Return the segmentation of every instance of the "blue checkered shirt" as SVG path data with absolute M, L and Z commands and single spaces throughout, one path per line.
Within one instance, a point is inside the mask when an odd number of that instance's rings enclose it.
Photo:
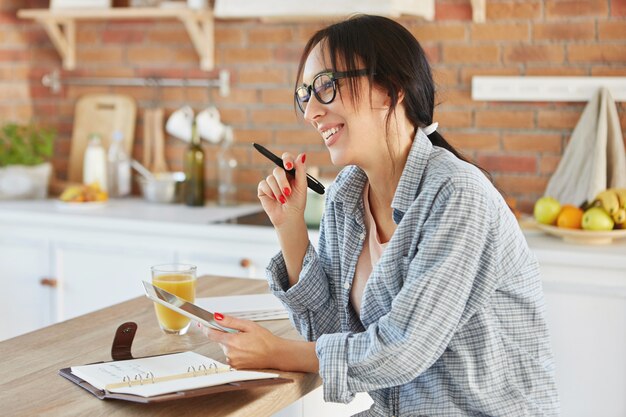
M 290 288 L 284 260 L 280 252 L 266 268 L 270 288 L 289 310 L 292 323 L 307 340 L 316 342 L 325 400 L 344 403 L 351 401 L 357 392 L 368 392 L 375 404 L 362 415 L 403 416 L 553 416 L 559 414 L 559 403 L 554 377 L 554 364 L 544 314 L 544 303 L 538 263 L 529 249 L 515 218 L 498 192 L 478 169 L 460 160 L 444 149 L 433 146 L 419 129 L 392 202 L 393 216 L 397 228 L 367 282 L 363 295 L 360 318 L 348 300 L 356 264 L 365 239 L 362 194 L 368 177 L 355 165 L 344 168 L 329 190 L 317 250 L 309 243 L 298 282 Z

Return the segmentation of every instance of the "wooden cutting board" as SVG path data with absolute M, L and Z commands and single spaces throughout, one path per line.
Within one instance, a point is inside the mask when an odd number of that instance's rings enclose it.
M 127 95 L 109 94 L 89 94 L 81 97 L 76 103 L 68 171 L 68 182 L 82 182 L 83 174 L 83 159 L 90 135 L 94 133 L 99 134 L 102 140 L 103 147 L 108 151 L 113 132 L 119 130 L 123 133 L 125 151 L 132 157 L 136 116 L 136 104 L 133 98 Z

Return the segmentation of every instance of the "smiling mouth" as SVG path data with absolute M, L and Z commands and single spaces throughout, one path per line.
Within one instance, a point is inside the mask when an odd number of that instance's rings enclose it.
M 344 125 L 342 124 L 340 125 L 324 131 L 322 132 L 321 133 L 324 140 L 327 141 L 334 135 L 342 129 Z

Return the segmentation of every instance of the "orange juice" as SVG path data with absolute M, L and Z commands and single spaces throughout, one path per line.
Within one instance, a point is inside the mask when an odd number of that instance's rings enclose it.
M 190 274 L 179 274 L 173 273 L 160 275 L 153 278 L 154 285 L 191 302 L 195 302 L 195 280 Z M 167 331 L 177 332 L 183 329 L 190 323 L 190 319 L 159 304 L 155 303 L 157 317 L 162 328 Z

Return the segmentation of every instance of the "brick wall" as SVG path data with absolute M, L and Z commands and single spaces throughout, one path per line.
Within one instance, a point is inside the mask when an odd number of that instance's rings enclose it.
M 436 116 L 441 132 L 467 155 L 488 170 L 503 193 L 516 198 L 522 210 L 529 211 L 534 200 L 540 196 L 557 164 L 585 103 L 542 103 L 472 102 L 470 89 L 471 77 L 475 75 L 539 75 L 626 76 L 626 0 L 487 0 L 487 23 L 472 23 L 470 0 L 436 0 L 436 22 L 425 22 L 417 18 L 400 19 L 418 38 L 429 55 L 439 88 Z M 236 152 L 240 165 L 237 174 L 240 200 L 256 200 L 256 183 L 272 169 L 249 145 L 252 140 L 269 145 L 277 151 L 307 151 L 307 163 L 320 166 L 322 176 L 331 176 L 336 173 L 316 132 L 296 118 L 292 105 L 292 91 L 295 69 L 301 48 L 310 34 L 325 23 L 271 23 L 245 20 L 241 21 L 218 21 L 216 25 L 216 67 L 231 71 L 231 96 L 222 99 L 216 91 L 194 88 L 163 88 L 158 101 L 168 114 L 186 103 L 198 111 L 212 103 L 218 106 L 224 121 L 235 128 Z M 56 128 L 60 134 L 55 144 L 54 164 L 58 177 L 64 178 L 67 170 L 74 105 L 77 97 L 90 92 L 111 92 L 131 94 L 137 101 L 139 112 L 133 155 L 140 159 L 142 154 L 142 109 L 151 105 L 157 94 L 150 88 L 95 87 L 67 86 L 57 95 L 40 85 L 40 76 L 60 67 L 60 58 L 39 24 L 15 18 L 19 7 L 47 7 L 48 1 L 0 0 L 0 121 L 27 121 L 31 119 Z M 198 69 L 198 59 L 181 24 L 175 21 L 137 21 L 82 22 L 78 24 L 77 70 L 61 72 L 63 77 L 204 77 L 208 74 Z M 172 169 L 180 169 L 185 144 L 170 136 L 167 140 L 167 159 Z M 216 191 L 215 146 L 206 144 L 208 185 L 207 196 L 214 199 Z M 626 127 L 625 104 L 618 104 L 622 125 Z

